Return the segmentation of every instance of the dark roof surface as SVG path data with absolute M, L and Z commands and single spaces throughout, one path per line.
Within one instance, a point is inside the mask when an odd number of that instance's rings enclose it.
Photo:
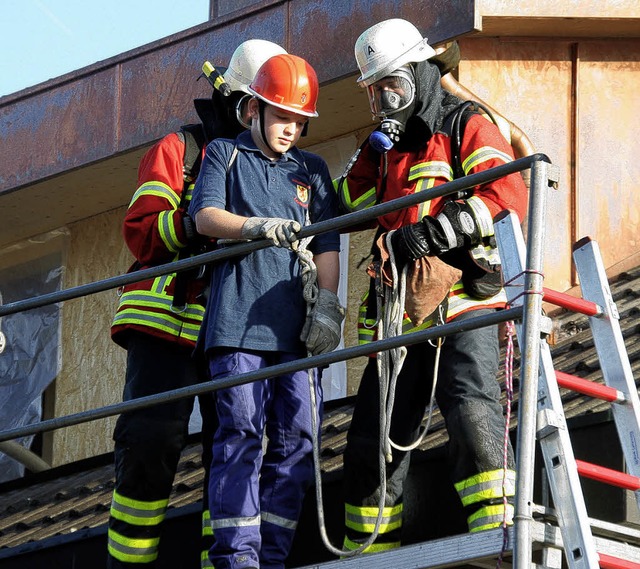
M 106 524 L 113 487 L 112 456 L 106 455 L 0 485 L 0 556 L 4 550 L 54 536 L 67 535 L 86 528 L 93 528 Z M 553 315 L 552 351 L 555 369 L 601 382 L 602 378 L 587 318 L 561 309 Z M 619 312 L 622 330 L 635 378 L 640 366 L 640 326 L 637 317 L 640 312 L 640 268 L 618 275 L 611 283 L 611 290 Z M 339 476 L 342 466 L 342 458 L 353 407 L 353 398 L 325 404 L 322 432 L 322 469 L 325 476 Z M 170 508 L 177 508 L 195 503 L 201 498 L 202 473 L 199 443 L 192 443 L 183 451 L 170 502 Z M 567 419 L 608 409 L 609 404 L 562 390 Z M 446 442 L 447 437 L 442 418 L 436 409 L 431 427 L 420 448 L 426 450 L 440 447 Z M 510 423 L 515 427 L 517 412 L 517 393 Z M 502 369 L 500 381 L 505 377 Z M 514 377 L 519 377 L 517 368 Z

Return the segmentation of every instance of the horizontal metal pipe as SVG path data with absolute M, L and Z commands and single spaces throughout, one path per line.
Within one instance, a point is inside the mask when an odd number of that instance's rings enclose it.
M 266 240 L 257 240 L 229 246 L 189 258 L 66 289 L 23 300 L 13 302 L 0 307 L 0 317 L 120 287 L 125 285 L 170 273 L 183 271 L 194 267 L 219 261 L 231 257 L 252 252 L 272 245 Z M 306 226 L 298 234 L 301 239 L 334 230 L 341 230 L 373 220 L 383 215 L 456 192 L 493 181 L 504 176 L 530 168 L 533 163 L 540 161 L 551 162 L 546 155 L 538 153 L 485 171 L 463 177 L 431 189 L 409 195 L 362 210 Z
M 251 372 L 161 393 L 57 418 L 49 419 L 33 425 L 24 426 L 0 432 L 0 442 L 38 433 L 82 423 L 187 397 L 198 395 L 306 369 L 328 366 L 329 364 L 372 354 L 406 345 L 412 345 L 445 336 L 513 320 L 521 320 L 524 307 L 520 306 L 423 330 L 365 344 L 272 366 Z

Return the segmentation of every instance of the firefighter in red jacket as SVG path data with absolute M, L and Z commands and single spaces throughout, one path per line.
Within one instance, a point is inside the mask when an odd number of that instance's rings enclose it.
M 123 231 L 125 241 L 136 259 L 131 271 L 171 262 L 204 251 L 212 243 L 197 234 L 193 220 L 186 214 L 200 161 L 207 143 L 217 137 L 233 138 L 248 126 L 249 116 L 245 107 L 249 97 L 248 86 L 262 63 L 272 56 L 286 52 L 279 45 L 263 40 L 248 40 L 237 48 L 217 85 L 228 85 L 232 93 L 224 95 L 215 88 L 211 99 L 196 99 L 194 105 L 201 121 L 200 130 L 168 134 L 147 152 L 139 165 L 137 189 L 126 212 Z M 180 454 L 185 445 L 194 398 L 184 398 L 172 402 L 122 414 L 117 421 L 114 433 L 116 478 L 108 529 L 108 568 L 155 567 L 162 526 Z M 124 287 L 112 327 L 112 340 L 127 349 L 127 366 L 123 399 L 128 400 L 188 386 L 206 380 L 192 355 L 205 310 L 205 280 L 199 269 L 160 276 Z M 207 554 L 212 538 L 208 509 L 208 474 L 211 461 L 211 438 L 215 423 L 211 395 L 199 397 L 202 422 L 204 485 L 201 567 L 211 567 Z M 189 146 L 187 138 L 193 132 L 198 143 L 195 164 L 191 171 L 183 171 Z
M 370 537 L 382 505 L 382 514 L 378 537 L 366 551 L 377 551 L 399 546 L 402 525 L 403 487 L 409 463 L 409 447 L 415 439 L 431 396 L 432 381 L 436 381 L 435 399 L 443 415 L 449 435 L 448 460 L 455 487 L 465 509 L 470 532 L 512 523 L 515 480 L 513 451 L 507 442 L 498 382 L 499 346 L 497 325 L 447 336 L 441 345 L 426 343 L 407 347 L 407 352 L 402 366 L 396 382 L 389 437 L 392 442 L 391 460 L 386 466 L 386 494 L 380 502 L 380 393 L 376 358 L 372 358 L 363 373 L 344 457 L 346 526 L 345 547 L 354 551 Z M 438 67 L 428 60 L 436 54 L 412 23 L 397 18 L 378 23 L 361 34 L 354 48 L 361 75 L 357 82 L 367 90 L 372 112 L 381 121 L 336 186 L 344 211 L 354 211 L 449 182 L 454 178 L 450 119 L 463 102 L 441 88 Z M 515 174 L 477 187 L 469 195 L 444 197 L 378 217 L 383 252 L 393 252 L 397 268 L 420 266 L 421 261 L 457 269 L 450 288 L 445 285 L 438 309 L 419 326 L 406 315 L 398 329 L 408 333 L 441 322 L 458 321 L 505 307 L 505 298 L 497 270 L 499 259 L 493 236 L 493 217 L 506 208 L 524 217 L 528 192 L 520 175 Z M 476 113 L 464 116 L 459 156 L 463 175 L 480 172 L 513 160 L 512 149 L 493 123 Z M 373 282 L 359 316 L 361 343 L 372 340 L 381 314 L 377 314 L 376 290 Z M 436 360 L 440 362 L 437 377 L 433 377 Z

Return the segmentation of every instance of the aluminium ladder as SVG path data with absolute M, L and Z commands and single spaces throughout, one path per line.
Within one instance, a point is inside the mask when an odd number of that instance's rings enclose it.
M 574 246 L 573 256 L 580 280 L 583 300 L 545 289 L 534 291 L 525 289 L 525 246 L 518 220 L 514 214 L 504 214 L 496 219 L 495 226 L 503 267 L 503 275 L 510 304 L 516 306 L 525 302 L 526 295 L 535 294 L 543 296 L 545 301 L 580 312 L 588 317 L 605 384 L 601 385 L 554 370 L 549 347 L 541 332 L 545 322 L 540 321 L 540 365 L 537 392 L 537 415 L 536 436 L 544 460 L 567 564 L 571 569 L 612 568 L 640 568 L 640 549 L 608 540 L 597 539 L 592 533 L 592 521 L 588 517 L 579 476 L 586 477 L 634 491 L 636 503 L 640 505 L 640 402 L 620 329 L 618 312 L 610 291 L 597 243 L 586 237 Z M 617 431 L 629 473 L 619 472 L 575 459 L 560 397 L 559 386 L 610 402 Z M 516 507 L 516 524 L 529 522 L 532 511 L 518 512 Z M 531 560 L 525 559 L 515 566 L 528 567 Z M 523 323 L 515 327 L 521 341 Z M 523 551 L 529 553 L 530 548 L 524 546 Z

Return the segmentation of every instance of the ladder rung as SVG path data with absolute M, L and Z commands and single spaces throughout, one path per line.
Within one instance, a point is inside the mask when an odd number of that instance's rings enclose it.
M 589 316 L 598 316 L 603 312 L 600 306 L 593 302 L 579 298 L 544 287 L 543 290 L 543 300 L 552 304 Z
M 640 564 L 608 555 L 600 553 L 598 553 L 599 559 L 599 564 L 602 569 L 640 569 Z
M 640 489 L 640 478 L 635 476 L 597 465 L 580 460 L 576 460 L 577 469 L 579 474 L 588 478 L 615 486 L 630 490 L 635 491 Z
M 569 374 L 559 371 L 555 371 L 556 377 L 559 386 L 568 389 L 599 399 L 610 402 L 623 403 L 626 399 L 625 394 L 612 387 L 604 385 Z

